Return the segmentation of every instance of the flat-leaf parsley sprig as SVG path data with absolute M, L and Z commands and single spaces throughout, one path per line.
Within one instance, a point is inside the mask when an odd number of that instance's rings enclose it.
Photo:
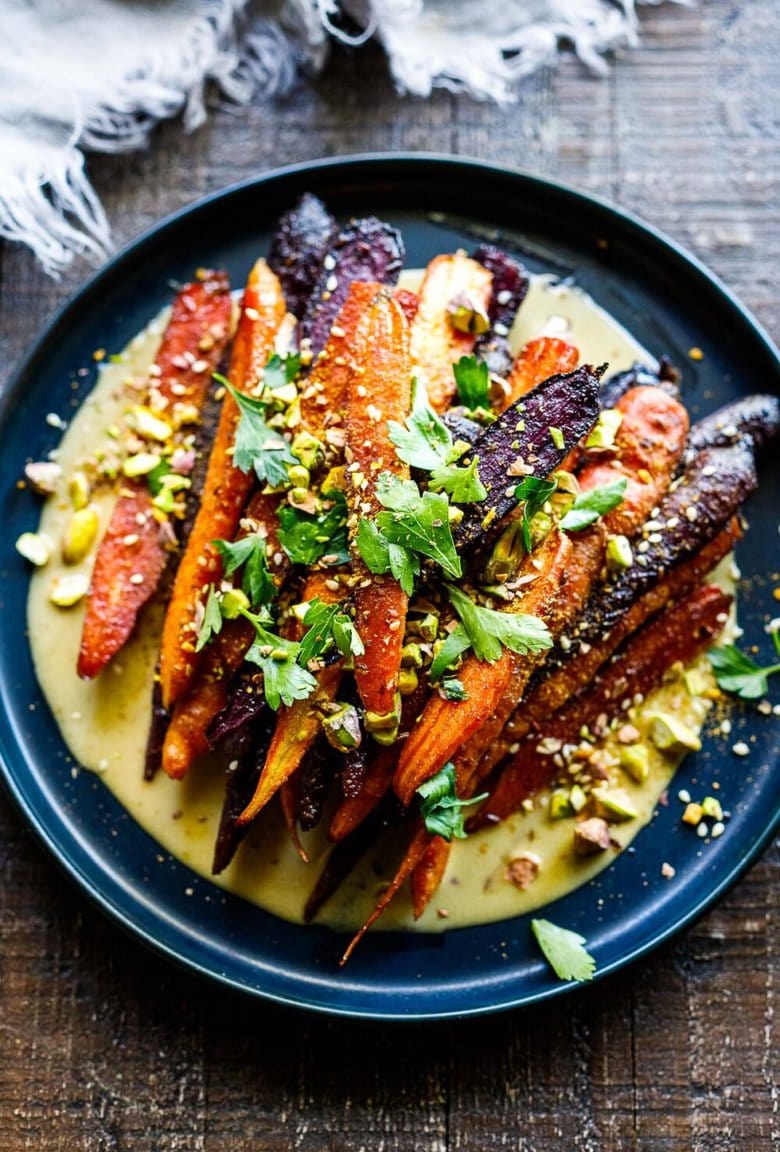
M 468 800 L 462 800 L 456 794 L 456 770 L 453 762 L 448 762 L 438 773 L 421 784 L 417 790 L 417 794 L 420 800 L 420 810 L 427 831 L 433 835 L 438 835 L 449 843 L 453 838 L 465 839 L 467 835 L 465 830 L 463 814 L 464 809 L 480 802 L 489 795 L 485 793 Z
M 718 686 L 724 691 L 747 700 L 757 699 L 768 694 L 769 689 L 768 678 L 780 672 L 780 662 L 763 667 L 755 663 L 749 656 L 733 645 L 725 645 L 711 649 L 708 655 Z M 780 626 L 769 629 L 776 652 L 780 656 Z
M 586 939 L 577 933 L 561 927 L 546 919 L 534 919 L 531 923 L 532 931 L 545 958 L 560 980 L 581 982 L 591 980 L 596 970 L 596 962 L 586 948 Z

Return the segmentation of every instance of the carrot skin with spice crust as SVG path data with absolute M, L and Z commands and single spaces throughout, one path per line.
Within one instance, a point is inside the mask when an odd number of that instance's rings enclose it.
M 464 296 L 487 315 L 491 297 L 492 273 L 476 261 L 461 253 L 436 256 L 427 267 L 418 294 L 418 305 L 411 327 L 411 354 L 414 373 L 425 386 L 431 406 L 439 413 L 450 407 L 456 392 L 453 364 L 473 351 L 476 338 L 474 334 L 459 331 L 452 325 L 448 307 L 455 297 Z
M 77 668 L 82 679 L 93 679 L 125 644 L 133 630 L 140 611 L 155 592 L 172 553 L 159 524 L 146 480 L 124 480 L 112 517 L 97 552 L 88 594 Z M 163 419 L 176 416 L 178 404 L 199 410 L 207 394 L 212 372 L 217 368 L 229 335 L 231 311 L 229 283 L 225 273 L 204 272 L 200 279 L 184 286 L 173 302 L 172 313 L 155 360 L 156 375 L 151 376 L 145 404 Z
M 211 541 L 215 539 L 233 540 L 244 507 L 255 480 L 254 475 L 244 473 L 232 464 L 232 452 L 240 415 L 238 407 L 231 394 L 226 394 L 208 467 L 199 511 L 178 569 L 173 591 L 164 622 L 160 658 L 160 675 L 164 705 L 169 708 L 183 695 L 200 661 L 195 649 L 197 613 L 203 602 L 204 588 L 220 579 L 223 571 L 222 559 Z M 229 369 L 230 381 L 238 391 L 248 392 L 256 385 L 273 350 L 275 337 L 285 315 L 285 303 L 278 280 L 263 260 L 259 260 L 251 271 L 245 291 Z
M 355 658 L 355 681 L 366 712 L 389 716 L 395 708 L 408 598 L 396 579 L 372 575 L 366 568 L 354 543 L 354 535 L 359 521 L 382 510 L 376 494 L 377 476 L 386 471 L 403 480 L 409 479 L 409 467 L 398 458 L 388 430 L 388 420 L 404 423 L 411 406 L 411 365 L 408 323 L 398 303 L 384 291 L 377 295 L 360 320 L 355 333 L 348 395 L 346 444 L 348 521 L 353 541 L 353 567 L 360 580 L 355 591 L 355 624 L 366 652 Z
M 507 380 L 508 392 L 501 400 L 500 409 L 502 411 L 520 398 L 542 381 L 552 376 L 572 372 L 577 366 L 579 359 L 579 352 L 576 347 L 560 339 L 551 337 L 541 337 L 527 343 L 515 360 Z

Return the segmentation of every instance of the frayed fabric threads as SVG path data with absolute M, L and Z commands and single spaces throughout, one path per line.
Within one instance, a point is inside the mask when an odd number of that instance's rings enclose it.
M 50 275 L 58 276 L 77 254 L 98 263 L 110 250 L 110 228 L 84 170 L 83 151 L 122 152 L 146 147 L 155 124 L 179 115 L 187 132 L 196 129 L 205 120 L 209 87 L 237 106 L 278 96 L 290 90 L 302 65 L 314 73 L 322 68 L 332 39 L 358 46 L 375 36 L 386 49 L 398 90 L 424 97 L 436 86 L 503 103 L 516 101 L 523 77 L 553 62 L 562 44 L 571 45 L 582 61 L 596 72 L 604 71 L 603 53 L 638 42 L 634 0 L 393 0 L 139 0 L 132 4 L 117 0 L 0 0 L 0 227 L 0 236 L 28 245 Z

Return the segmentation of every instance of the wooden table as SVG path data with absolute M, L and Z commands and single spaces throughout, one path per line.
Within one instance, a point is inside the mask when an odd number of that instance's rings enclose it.
M 428 1027 L 370 1026 L 289 1013 L 223 993 L 175 970 L 117 932 L 65 881 L 0 795 L 0 1152 L 32 1148 L 46 1152 L 281 1150 L 359 1152 L 509 1148 L 531 1152 L 771 1149 L 780 1141 L 773 1020 L 777 957 L 777 853 L 769 853 L 701 923 L 630 970 L 560 1002 L 491 1019 Z M 711 0 L 696 10 L 668 5 L 643 11 L 644 47 L 617 62 L 606 80 L 592 79 L 573 59 L 525 84 L 521 105 L 503 110 L 439 92 L 428 102 L 396 98 L 378 52 L 334 56 L 325 79 L 302 87 L 279 107 L 217 112 L 195 137 L 165 127 L 149 154 L 89 161 L 120 244 L 130 240 L 159 217 L 223 184 L 279 164 L 324 155 L 386 149 L 454 152 L 518 165 L 601 194 L 640 214 L 693 249 L 735 289 L 775 336 L 780 336 L 778 195 L 778 11 L 775 0 Z M 0 252 L 0 359 L 4 373 L 41 328 L 47 316 L 88 274 L 80 263 L 58 283 L 44 277 L 27 251 L 5 245 Z

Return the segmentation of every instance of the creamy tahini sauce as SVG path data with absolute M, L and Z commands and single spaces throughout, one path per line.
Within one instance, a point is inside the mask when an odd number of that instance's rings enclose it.
M 260 816 L 225 873 L 211 878 L 211 860 L 223 797 L 224 769 L 217 757 L 198 765 L 182 783 L 169 780 L 161 771 L 150 784 L 141 778 L 150 714 L 150 694 L 161 624 L 161 606 L 150 605 L 134 638 L 95 682 L 81 682 L 75 670 L 83 617 L 83 604 L 67 611 L 52 606 L 47 597 L 52 580 L 66 570 L 56 553 L 51 562 L 32 577 L 28 609 L 32 651 L 40 684 L 76 764 L 96 773 L 124 807 L 163 848 L 200 875 L 286 919 L 300 922 L 304 905 L 329 849 L 323 833 L 328 821 L 302 839 L 312 862 L 302 864 L 273 805 Z M 421 919 L 415 924 L 406 891 L 399 893 L 378 927 L 435 931 L 511 917 L 546 904 L 590 879 L 614 859 L 614 850 L 585 860 L 574 855 L 572 845 L 573 820 L 549 820 L 546 795 L 532 809 L 454 845 L 443 884 Z M 627 368 L 637 359 L 652 363 L 654 359 L 591 299 L 576 288 L 558 286 L 548 277 L 535 277 L 510 337 L 515 348 L 540 335 L 556 335 L 575 343 L 590 363 L 608 362 L 610 373 Z M 153 360 L 168 316 L 165 310 L 127 347 L 122 363 L 103 365 L 98 385 L 75 416 L 56 454 L 65 478 L 101 445 L 111 448 L 106 429 L 118 422 L 128 403 L 126 380 L 143 374 Z M 398 857 L 387 840 L 375 848 L 320 913 L 319 921 L 341 928 L 354 928 L 364 921 L 393 872 Z M 623 848 L 651 818 L 659 797 L 673 775 L 676 763 L 650 747 L 650 776 L 641 786 L 616 769 L 616 782 L 630 796 L 639 818 L 610 827 L 615 840 Z M 674 709 L 678 718 L 696 728 L 702 723 L 708 704 L 692 697 L 679 682 L 664 686 L 648 704 Z M 526 891 L 520 891 L 504 877 L 509 857 L 527 850 L 539 858 L 539 875 Z M 46 501 L 39 530 L 58 543 L 71 510 L 64 492 Z M 97 497 L 103 527 L 111 515 L 112 497 Z M 419 280 L 419 273 L 406 273 L 403 283 L 412 288 Z M 95 552 L 80 567 L 88 573 Z

